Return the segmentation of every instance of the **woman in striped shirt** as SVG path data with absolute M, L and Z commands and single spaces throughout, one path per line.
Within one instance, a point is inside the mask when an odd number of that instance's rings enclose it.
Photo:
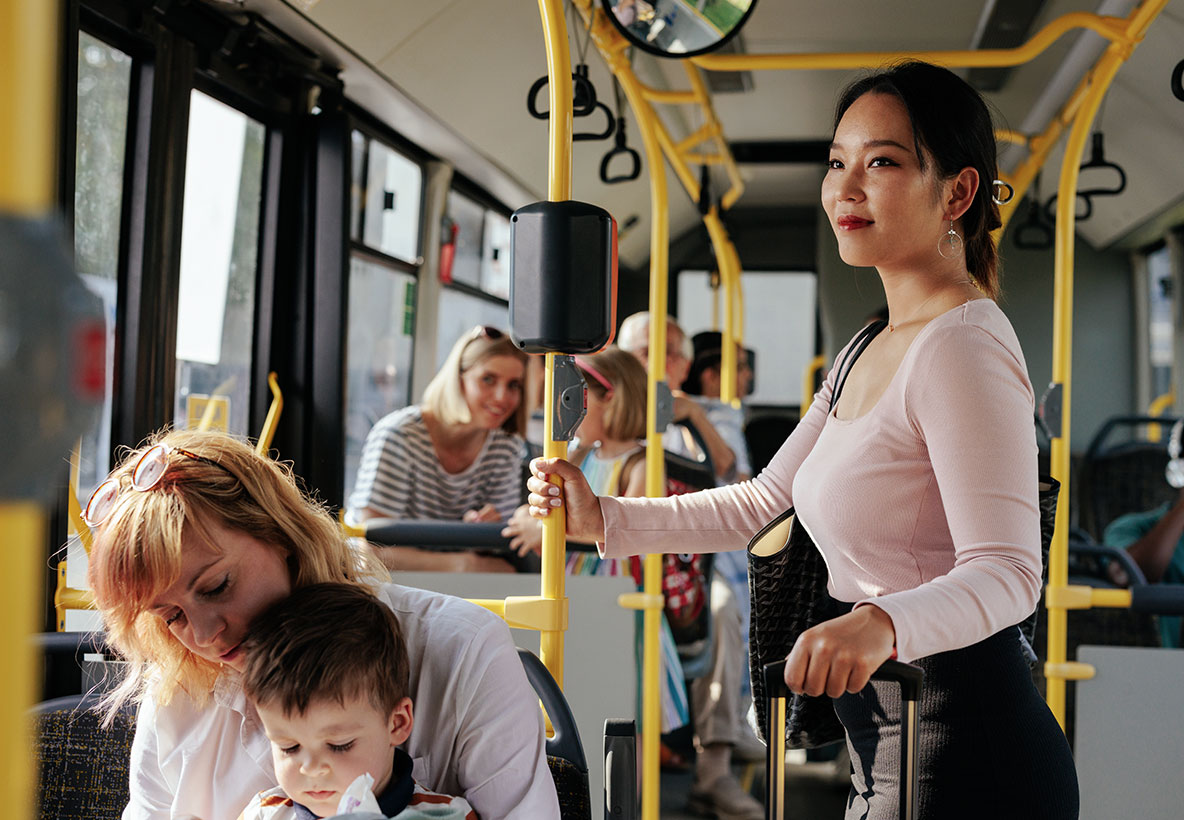
M 508 520 L 522 500 L 521 462 L 524 452 L 525 409 L 522 402 L 526 357 L 505 333 L 494 327 L 478 326 L 457 341 L 440 371 L 426 388 L 422 403 L 395 411 L 375 424 L 365 442 L 355 488 L 347 504 L 355 522 L 374 517 L 492 522 Z M 469 551 L 441 553 L 400 546 L 375 548 L 390 569 L 440 571 L 514 571 L 507 561 Z

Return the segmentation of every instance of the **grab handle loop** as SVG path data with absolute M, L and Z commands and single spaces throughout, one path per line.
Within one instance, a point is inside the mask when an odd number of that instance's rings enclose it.
M 600 162 L 600 178 L 603 184 L 611 184 L 630 181 L 639 178 L 641 170 L 641 159 L 639 154 L 635 149 L 628 147 L 625 130 L 625 120 L 624 116 L 618 116 L 616 125 L 615 146 L 606 153 Z M 618 155 L 623 155 L 629 158 L 631 162 L 630 169 L 628 173 L 609 176 L 608 172 L 611 161 Z
M 615 128 L 615 119 L 611 111 L 608 106 L 601 102 L 597 102 L 595 108 L 603 111 L 607 120 L 604 130 L 600 132 L 588 132 L 576 133 L 572 135 L 573 142 L 584 141 L 597 141 L 607 139 L 612 135 Z
M 1179 100 L 1184 102 L 1184 59 L 1173 68 L 1170 82 L 1172 93 Z
M 1085 171 L 1091 169 L 1109 169 L 1118 173 L 1118 185 L 1108 188 L 1096 187 L 1081 191 L 1080 195 L 1090 198 L 1096 196 L 1115 196 L 1120 194 L 1126 189 L 1127 179 L 1124 169 L 1117 164 L 1106 160 L 1104 154 L 1103 133 L 1096 132 L 1092 135 L 1091 152 L 1090 159 L 1081 166 L 1080 170 Z
M 595 88 L 588 76 L 588 65 L 579 63 L 572 74 L 573 88 L 573 117 L 588 116 L 594 112 L 598 104 Z M 537 119 L 544 120 L 549 119 L 549 111 L 540 111 L 537 101 L 540 91 L 547 86 L 549 77 L 545 74 L 533 83 L 528 93 L 527 108 L 531 116 Z

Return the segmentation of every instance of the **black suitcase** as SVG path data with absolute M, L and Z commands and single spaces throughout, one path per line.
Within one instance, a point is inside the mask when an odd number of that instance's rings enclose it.
M 900 820 L 914 820 L 918 777 L 918 707 L 924 671 L 916 666 L 889 659 L 873 674 L 872 679 L 900 683 L 902 697 L 901 764 Z M 785 746 L 787 701 L 791 694 L 784 682 L 785 661 L 764 665 L 765 690 L 769 699 L 765 735 L 767 739 L 766 820 L 785 820 Z

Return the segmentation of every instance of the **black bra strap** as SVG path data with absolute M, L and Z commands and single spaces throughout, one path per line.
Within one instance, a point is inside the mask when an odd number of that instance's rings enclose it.
M 857 336 L 839 365 L 836 376 L 836 385 L 830 401 L 830 408 L 833 409 L 837 404 L 851 369 L 856 361 L 870 343 L 889 323 L 885 320 L 878 320 L 868 324 Z

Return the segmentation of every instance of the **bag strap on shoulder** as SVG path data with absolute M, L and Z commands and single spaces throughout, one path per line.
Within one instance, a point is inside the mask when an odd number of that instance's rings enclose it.
M 846 353 L 838 366 L 836 378 L 836 385 L 830 401 L 830 408 L 834 408 L 837 404 L 848 376 L 856 361 L 870 343 L 888 324 L 886 320 L 877 320 L 866 325 L 848 348 Z

